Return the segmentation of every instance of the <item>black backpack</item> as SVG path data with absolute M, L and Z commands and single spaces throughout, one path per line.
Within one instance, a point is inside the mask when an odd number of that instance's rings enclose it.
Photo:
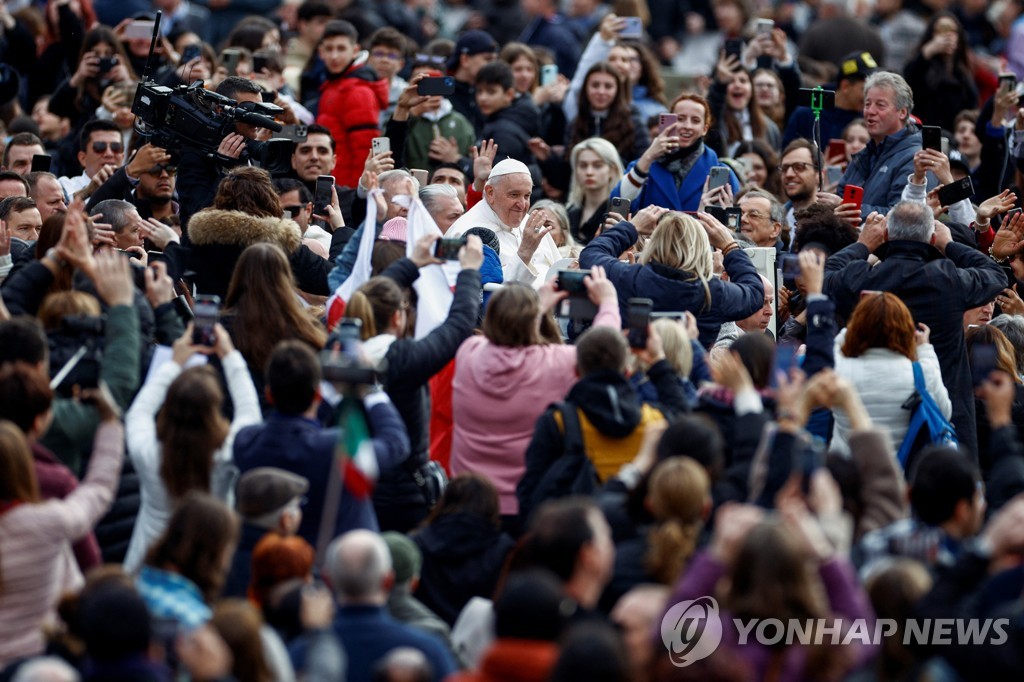
M 561 402 L 552 406 L 562 414 L 564 451 L 543 474 L 532 495 L 528 506 L 530 510 L 535 509 L 546 500 L 569 496 L 592 496 L 600 486 L 598 476 L 593 464 L 585 452 L 579 418 L 576 408 L 571 403 Z

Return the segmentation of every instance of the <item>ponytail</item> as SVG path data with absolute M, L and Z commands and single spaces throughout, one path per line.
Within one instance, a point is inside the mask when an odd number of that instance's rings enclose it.
M 674 586 L 694 551 L 702 525 L 702 521 L 686 524 L 675 518 L 670 518 L 652 529 L 648 536 L 648 550 L 646 561 L 648 572 L 661 584 Z
M 362 323 L 361 339 L 364 341 L 387 332 L 395 313 L 404 307 L 404 295 L 396 282 L 388 277 L 377 276 L 368 280 L 353 294 L 346 306 L 344 317 L 359 319 Z M 403 335 L 400 329 L 399 336 Z
M 351 319 L 357 319 L 361 321 L 361 340 L 365 341 L 377 335 L 377 331 L 373 313 L 373 306 L 366 295 L 361 289 L 354 292 L 345 308 L 344 317 Z

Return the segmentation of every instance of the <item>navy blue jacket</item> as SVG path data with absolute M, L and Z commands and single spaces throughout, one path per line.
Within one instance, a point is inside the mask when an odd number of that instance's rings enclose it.
M 915 153 L 922 149 L 922 137 L 919 128 L 911 123 L 903 130 L 887 137 L 879 145 L 872 139 L 867 147 L 853 157 L 837 187 L 836 193 L 841 197 L 847 184 L 863 187 L 864 192 L 861 214 L 864 218 L 874 211 L 884 215 L 901 200 L 902 192 L 914 168 L 913 159 Z M 928 175 L 928 189 L 934 188 L 936 182 L 934 176 Z
M 553 52 L 560 73 L 572 80 L 581 56 L 580 42 L 573 31 L 566 23 L 564 17 L 557 15 L 551 17 L 538 17 L 526 27 L 518 40 L 532 46 L 545 47 Z
M 622 319 L 627 319 L 628 299 L 636 296 L 653 299 L 655 312 L 668 312 L 689 311 L 696 316 L 700 333 L 700 342 L 707 349 L 714 344 L 723 322 L 745 319 L 762 307 L 764 299 L 764 288 L 761 278 L 747 254 L 740 249 L 734 249 L 725 257 L 724 266 L 730 278 L 729 283 L 717 278 L 709 279 L 710 307 L 705 306 L 705 288 L 694 275 L 658 263 L 630 265 L 619 261 L 619 256 L 637 242 L 638 235 L 632 223 L 623 221 L 593 240 L 580 254 L 580 268 L 587 269 L 599 264 L 604 267 L 609 278 L 617 290 Z
M 330 472 L 335 460 L 334 450 L 338 439 L 338 428 L 323 428 L 318 422 L 296 415 L 284 415 L 274 412 L 261 424 L 242 429 L 236 436 L 233 447 L 234 462 L 242 473 L 254 468 L 271 466 L 287 470 L 306 478 L 310 487 L 306 494 L 307 501 L 298 534 L 316 547 Z M 395 466 L 409 455 L 409 441 L 403 423 L 395 407 L 389 402 L 381 402 L 367 409 L 367 418 L 379 467 L 382 471 Z M 377 531 L 378 527 L 370 498 L 358 499 L 342 490 L 333 537 L 358 527 Z
M 977 458 L 977 443 L 972 381 L 968 363 L 962 318 L 964 311 L 991 302 L 1006 285 L 1006 278 L 998 264 L 974 248 L 954 242 L 947 245 L 944 257 L 931 245 L 920 242 L 898 240 L 887 243 L 875 253 L 883 260 L 875 267 L 868 264 L 869 249 L 859 242 L 846 247 L 828 259 L 825 265 L 824 291 L 835 303 L 837 312 L 845 318 L 851 314 L 863 290 L 887 291 L 896 295 L 906 304 L 916 323 L 925 323 L 931 329 L 931 341 L 939 360 L 942 376 L 952 403 L 952 420 L 960 444 Z

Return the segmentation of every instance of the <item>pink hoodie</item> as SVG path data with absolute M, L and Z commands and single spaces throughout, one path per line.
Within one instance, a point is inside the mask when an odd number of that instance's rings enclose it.
M 498 489 L 501 515 L 514 515 L 518 513 L 517 485 L 525 470 L 525 453 L 533 435 L 536 421 L 550 404 L 562 400 L 576 381 L 576 347 L 571 345 L 538 345 L 516 348 L 493 345 L 485 336 L 475 336 L 466 340 L 457 351 L 455 374 L 452 387 L 452 406 L 454 426 L 450 468 L 455 476 L 466 471 L 486 476 Z M 593 326 L 621 327 L 618 303 L 606 302 L 601 305 Z

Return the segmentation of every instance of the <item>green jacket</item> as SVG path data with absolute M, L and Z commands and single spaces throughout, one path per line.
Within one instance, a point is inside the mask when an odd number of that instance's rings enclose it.
M 434 122 L 422 117 L 410 117 L 404 153 L 406 165 L 411 168 L 430 170 L 440 164 L 429 159 L 429 147 L 435 136 Z M 438 121 L 436 125 L 441 136 L 455 139 L 461 156 L 468 156 L 471 148 L 476 143 L 476 135 L 473 127 L 462 114 L 452 111 Z
M 101 367 L 101 379 L 106 382 L 117 404 L 123 410 L 127 410 L 140 383 L 140 359 L 141 345 L 138 315 L 132 305 L 110 307 L 108 312 L 104 351 Z M 57 455 L 76 475 L 81 476 L 84 465 L 92 451 L 94 434 L 100 420 L 95 407 L 70 399 L 56 398 L 53 403 L 53 421 L 40 442 Z

